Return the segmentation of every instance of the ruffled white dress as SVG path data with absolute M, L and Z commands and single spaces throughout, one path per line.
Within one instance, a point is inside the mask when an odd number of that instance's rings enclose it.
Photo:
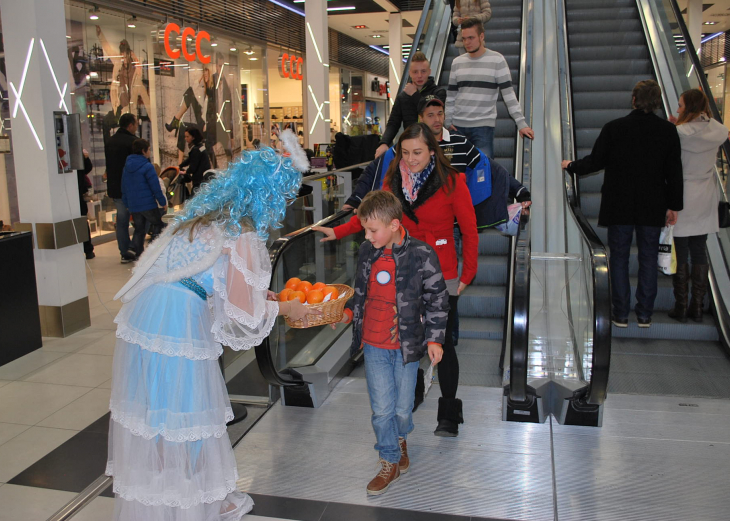
M 117 295 L 124 303 L 115 320 L 117 327 L 110 408 L 112 417 L 109 436 L 109 452 L 106 474 L 114 478 L 115 520 L 176 521 L 199 521 L 238 520 L 253 507 L 252 498 L 236 489 L 237 466 L 225 425 L 233 416 L 224 381 L 217 359 L 222 353 L 222 344 L 237 350 L 248 349 L 262 342 L 270 332 L 278 312 L 278 304 L 265 300 L 271 274 L 269 257 L 265 245 L 253 231 L 233 239 L 227 238 L 217 226 L 199 229 L 191 243 L 187 231 L 174 235 L 168 230 L 147 250 L 135 269 L 132 279 Z M 178 281 L 192 277 L 206 291 L 207 301 Z

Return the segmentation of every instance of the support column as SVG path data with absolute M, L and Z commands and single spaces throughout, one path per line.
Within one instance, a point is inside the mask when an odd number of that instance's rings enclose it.
M 392 108 L 396 97 L 403 72 L 402 51 L 402 13 L 390 13 L 389 18 L 389 81 L 391 94 L 390 103 Z
M 693 46 L 700 56 L 702 25 L 703 0 L 688 0 L 687 13 L 687 26 Z
M 307 85 L 305 89 L 306 105 L 306 132 L 309 137 L 308 143 L 311 148 L 313 143 L 330 143 L 329 86 L 329 54 L 327 8 L 327 0 L 308 0 L 305 5 L 306 45 L 306 77 Z
M 90 325 L 89 305 L 82 243 L 88 236 L 85 219 L 81 217 L 76 171 L 59 175 L 53 111 L 67 112 L 71 105 L 68 84 L 69 79 L 64 4 L 56 0 L 2 0 L 3 37 L 12 129 L 11 135 L 17 183 L 20 222 L 19 229 L 31 229 L 34 233 L 34 256 L 42 332 L 46 336 L 67 336 Z

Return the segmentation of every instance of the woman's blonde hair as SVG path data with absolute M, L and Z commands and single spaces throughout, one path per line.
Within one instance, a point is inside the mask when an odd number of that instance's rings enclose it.
M 193 241 L 196 230 L 202 227 L 206 227 L 217 222 L 224 222 L 230 219 L 230 212 L 225 209 L 221 211 L 212 211 L 205 214 L 183 222 L 177 225 L 172 234 L 182 233 L 185 230 L 189 230 L 188 237 L 190 242 Z M 249 218 L 245 217 L 240 221 L 241 227 L 241 232 L 243 233 L 255 230 L 253 224 Z
M 711 117 L 709 101 L 705 94 L 698 89 L 691 89 L 682 93 L 681 98 L 683 100 L 685 108 L 683 112 L 679 117 L 676 124 L 679 125 L 691 122 L 701 115 Z

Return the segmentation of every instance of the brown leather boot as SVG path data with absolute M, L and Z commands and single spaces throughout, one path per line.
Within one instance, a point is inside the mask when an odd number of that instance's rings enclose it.
M 406 439 L 399 437 L 399 445 L 400 449 L 401 457 L 398 464 L 400 473 L 404 474 L 408 472 L 410 466 L 410 462 L 407 450 L 407 444 Z
M 691 292 L 691 298 L 688 310 L 688 316 L 696 322 L 702 322 L 704 307 L 704 300 L 707 290 L 709 265 L 692 265 L 691 272 L 691 279 L 692 283 Z
M 391 484 L 397 481 L 400 477 L 399 465 L 397 464 L 388 462 L 380 458 L 381 470 L 369 483 L 366 490 L 368 495 L 380 495 L 386 492 Z
M 689 287 L 689 279 L 690 273 L 689 264 L 682 264 L 677 266 L 676 272 L 673 276 L 673 284 L 675 303 L 674 308 L 667 313 L 669 317 L 683 323 L 687 322 L 687 306 Z

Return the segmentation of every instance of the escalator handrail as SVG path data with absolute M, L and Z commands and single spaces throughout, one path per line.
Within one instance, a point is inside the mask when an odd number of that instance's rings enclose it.
M 580 206 L 578 177 L 574 174 L 570 174 L 571 183 L 565 183 L 565 196 L 582 238 L 589 248 L 591 259 L 591 272 L 593 287 L 593 344 L 591 377 L 584 399 L 588 404 L 599 405 L 603 403 L 607 394 L 611 347 L 611 308 L 608 257 L 606 248 L 583 213 Z M 561 40 L 558 53 L 561 96 L 564 101 L 561 105 L 562 118 L 561 127 L 564 159 L 572 160 L 576 159 L 573 119 L 572 94 L 565 0 L 556 0 L 558 27 L 559 36 Z
M 417 28 L 413 38 L 413 44 L 410 51 L 404 68 L 401 77 L 400 83 L 398 87 L 396 95 L 393 101 L 394 103 L 398 96 L 402 92 L 409 77 L 409 71 L 413 55 L 420 49 L 420 41 L 427 18 L 431 9 L 431 3 L 440 0 L 425 0 Z M 394 67 L 392 63 L 390 67 Z
M 348 172 L 354 169 L 359 168 L 363 168 L 370 164 L 370 161 L 365 162 L 349 166 L 335 170 L 313 174 L 302 178 L 302 183 L 307 182 L 316 181 L 322 179 L 339 172 Z
M 273 285 L 273 276 L 285 251 L 291 248 L 293 244 L 314 233 L 313 226 L 326 226 L 353 213 L 352 210 L 341 210 L 332 215 L 304 228 L 297 230 L 275 240 L 269 249 Z M 308 383 L 288 375 L 280 373 L 276 368 L 271 352 L 269 336 L 255 348 L 257 363 L 265 380 L 272 385 L 284 387 L 299 387 Z
M 513 253 L 507 298 L 506 328 L 509 332 L 509 339 L 505 338 L 505 342 L 509 341 L 510 353 L 510 370 L 509 399 L 513 402 L 524 402 L 528 399 L 527 392 L 529 336 L 529 319 L 531 256 L 531 233 L 529 212 L 521 212 L 518 234 L 512 239 Z M 520 70 L 523 77 L 519 78 L 525 117 L 528 122 L 532 123 L 532 57 L 534 0 L 524 0 L 522 14 L 523 21 L 521 43 L 522 48 Z M 532 142 L 525 139 L 520 142 L 519 132 L 516 138 L 518 142 L 515 165 L 519 165 L 520 155 L 522 159 L 522 169 L 521 182 L 529 190 L 531 189 L 532 167 Z

